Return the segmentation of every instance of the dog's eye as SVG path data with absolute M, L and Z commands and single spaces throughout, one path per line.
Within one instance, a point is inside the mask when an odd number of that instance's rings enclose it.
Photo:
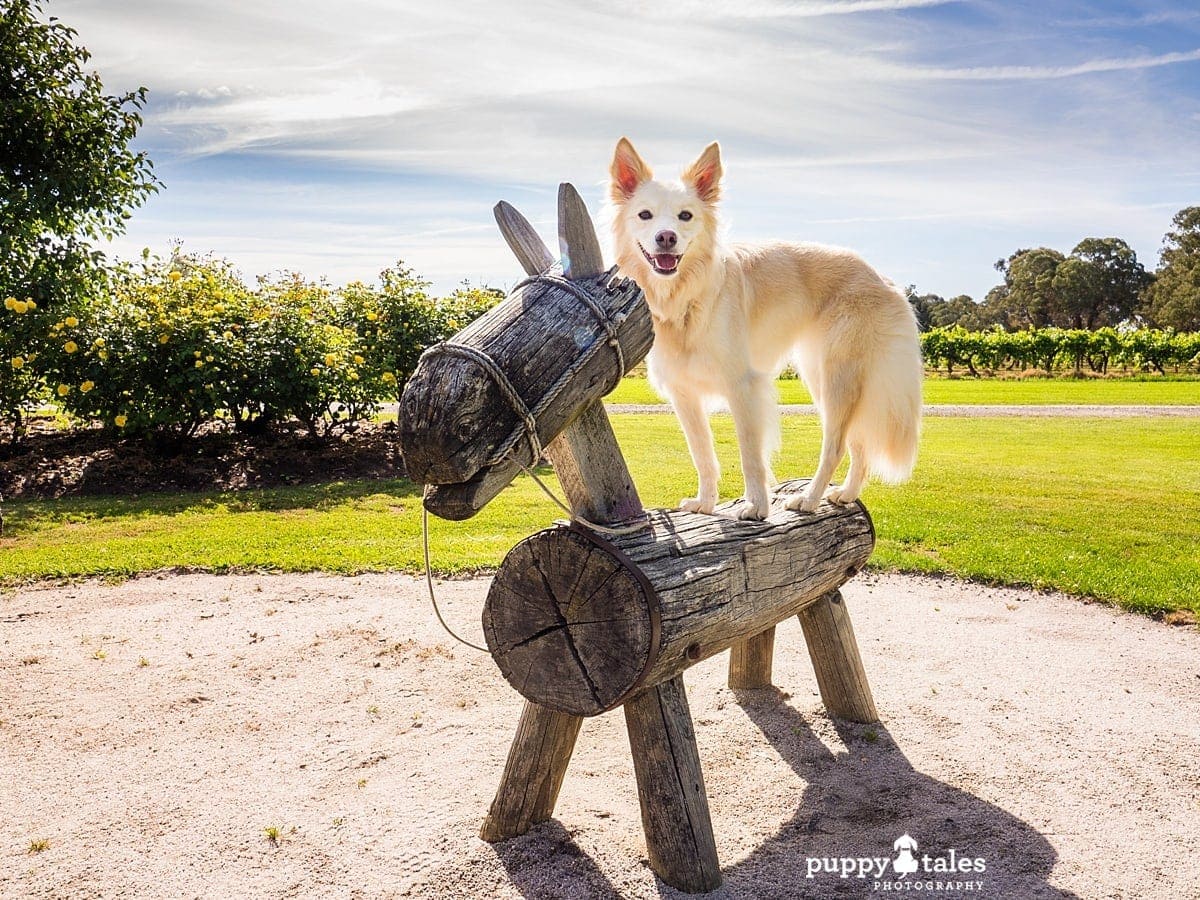
M 638 213 L 639 218 L 643 220 L 649 220 L 654 216 L 650 210 L 643 210 Z
M 678 218 L 682 221 L 689 221 L 693 218 L 693 214 L 690 211 L 684 210 L 679 213 Z

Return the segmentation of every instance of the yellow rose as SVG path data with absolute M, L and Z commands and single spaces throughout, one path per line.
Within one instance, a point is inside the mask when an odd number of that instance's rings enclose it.
M 13 310 L 15 305 L 17 302 L 16 298 L 12 297 L 7 297 L 4 302 L 5 308 L 11 311 Z
M 174 283 L 178 282 L 182 278 L 182 274 L 177 271 L 171 271 L 168 276 L 170 280 Z
M 158 340 L 160 344 L 166 344 L 169 340 L 169 335 L 165 333 L 159 336 Z
M 314 367 L 310 369 L 310 373 L 314 376 L 318 376 L 322 373 L 319 368 Z
M 298 356 L 302 354 L 302 350 L 298 347 L 294 349 L 294 354 Z
M 336 356 L 332 354 L 327 354 L 324 358 L 325 364 L 328 366 L 333 366 L 336 361 Z
M 212 355 L 207 355 L 206 357 L 205 355 L 205 360 L 210 363 L 214 361 L 214 356 Z
M 201 359 L 197 359 L 194 364 L 195 368 L 199 369 L 204 367 L 204 363 Z
M 378 318 L 378 314 L 374 312 L 368 312 L 366 317 L 368 321 L 376 321 Z
M 98 357 L 102 360 L 106 360 L 109 358 L 109 354 L 107 350 L 101 349 L 98 353 Z
M 65 319 L 65 324 L 69 327 L 77 327 L 79 323 L 77 318 L 73 316 L 70 316 Z
M 80 391 L 85 394 L 95 387 L 94 382 L 90 380 L 86 380 L 80 384 Z
M 114 423 L 117 427 L 122 428 L 126 426 L 127 422 L 127 416 L 123 415 L 117 415 L 114 419 Z
M 25 304 L 26 302 L 27 308 L 32 310 L 37 308 L 37 305 L 35 301 L 31 299 L 26 299 Z
M 232 331 L 226 330 L 223 335 L 225 340 L 233 340 L 233 335 Z
M 194 355 L 198 360 L 202 355 L 200 351 L 194 351 Z
M 75 353 L 78 349 L 78 345 L 73 341 L 67 341 L 64 345 L 64 350 L 67 354 L 71 354 Z
M 98 348 L 104 347 L 106 342 L 104 338 L 97 338 L 94 342 L 94 346 Z
M 11 364 L 13 369 L 20 369 L 25 365 L 25 360 L 20 356 L 16 356 L 11 359 Z
M 361 365 L 365 362 L 364 358 L 360 355 L 354 355 L 354 362 L 359 365 Z
M 59 384 L 56 389 L 58 396 L 65 397 L 70 391 L 70 386 L 65 384 Z
M 22 314 L 26 312 L 28 308 L 27 302 L 23 301 L 16 301 L 11 309 L 18 314 Z
M 392 383 L 396 381 L 396 378 L 393 372 L 383 372 L 382 378 L 385 383 Z

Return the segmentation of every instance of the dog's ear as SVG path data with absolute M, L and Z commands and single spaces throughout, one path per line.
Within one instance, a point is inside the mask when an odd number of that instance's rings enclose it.
M 716 141 L 707 146 L 700 156 L 682 174 L 683 182 L 692 186 L 702 201 L 714 204 L 720 197 L 720 183 L 723 173 L 723 169 L 720 156 L 720 147 Z
M 627 200 L 641 184 L 652 178 L 652 172 L 638 154 L 629 140 L 623 136 L 617 144 L 610 170 L 611 179 L 610 186 L 610 195 L 612 200 L 617 203 Z

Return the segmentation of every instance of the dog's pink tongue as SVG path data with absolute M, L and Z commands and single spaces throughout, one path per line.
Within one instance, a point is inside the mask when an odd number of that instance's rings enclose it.
M 664 271 L 670 271 L 676 268 L 678 261 L 678 256 L 671 254 L 658 254 L 654 256 L 655 263 L 657 268 Z

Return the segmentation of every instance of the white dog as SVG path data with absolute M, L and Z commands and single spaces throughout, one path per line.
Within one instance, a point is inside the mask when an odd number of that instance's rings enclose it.
M 780 441 L 774 379 L 789 360 L 800 373 L 819 411 L 823 432 L 819 465 L 806 492 L 787 498 L 787 508 L 815 511 L 823 496 L 838 504 L 856 501 L 869 474 L 894 483 L 910 476 L 916 457 L 921 415 L 922 366 L 916 320 L 904 296 L 852 251 L 814 244 L 722 245 L 717 210 L 722 172 L 719 145 L 711 143 L 675 184 L 658 181 L 627 139 L 619 140 L 611 166 L 614 247 L 620 270 L 641 285 L 652 314 L 655 340 L 647 362 L 652 385 L 674 405 L 699 477 L 698 496 L 680 501 L 683 509 L 710 514 L 718 500 L 719 467 L 708 419 L 709 403 L 724 399 L 733 415 L 745 481 L 745 500 L 736 508 L 739 518 L 764 519 L 769 509 L 770 460 Z M 829 489 L 831 477 L 849 449 L 851 463 L 843 485 Z

